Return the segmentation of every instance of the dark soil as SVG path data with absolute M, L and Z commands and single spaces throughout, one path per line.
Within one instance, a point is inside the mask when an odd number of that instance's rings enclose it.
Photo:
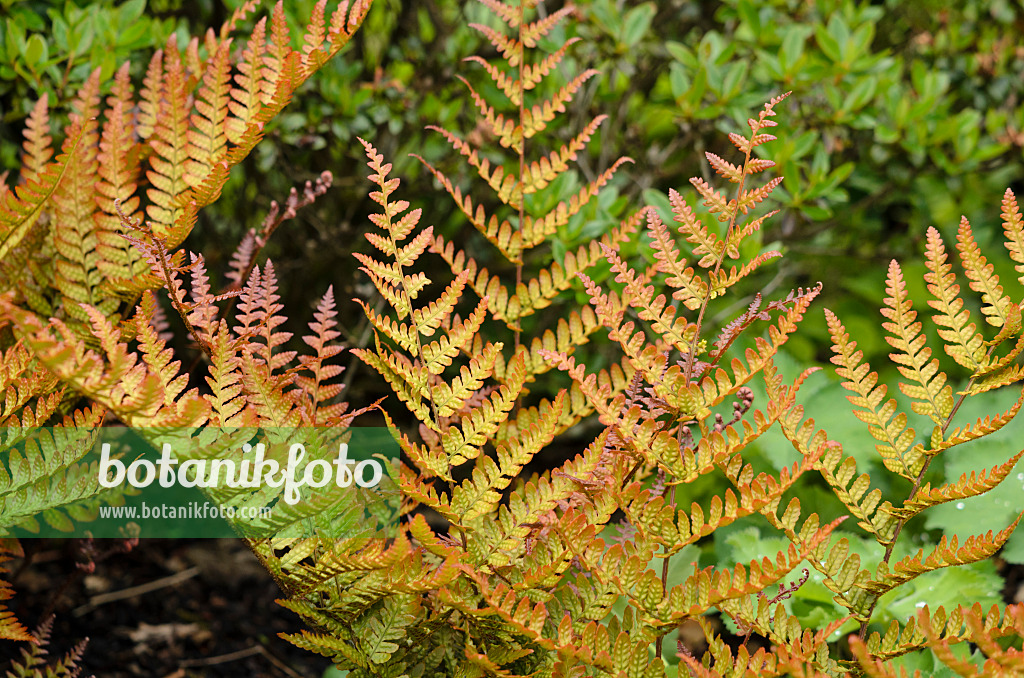
M 169 678 L 216 677 L 319 678 L 331 664 L 327 659 L 301 649 L 278 636 L 279 632 L 299 633 L 304 626 L 300 618 L 276 603 L 280 590 L 240 539 L 162 540 L 144 540 L 127 553 L 111 553 L 105 559 L 103 551 L 122 543 L 117 540 L 99 540 L 94 543 L 99 551 L 92 574 L 75 564 L 85 559 L 81 541 L 22 540 L 27 559 L 10 561 L 15 597 L 6 602 L 18 619 L 32 630 L 52 610 L 55 616 L 49 649 L 50 660 L 61 657 L 80 640 L 89 638 L 81 663 L 83 676 Z M 0 642 L 0 675 L 10 668 L 8 663 L 27 643 Z M 159 587 L 147 592 L 135 592 L 131 589 L 154 583 Z M 104 597 L 118 598 L 104 603 Z

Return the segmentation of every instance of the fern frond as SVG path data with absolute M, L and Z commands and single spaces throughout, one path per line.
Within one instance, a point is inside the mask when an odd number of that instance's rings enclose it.
M 248 355 L 255 355 L 258 361 L 267 366 L 270 372 L 277 371 L 292 361 L 297 354 L 293 351 L 274 351 L 291 338 L 292 333 L 277 330 L 287 319 L 278 313 L 283 309 L 277 290 L 277 279 L 273 264 L 269 259 L 262 274 L 257 265 L 240 295 L 235 332 L 247 341 L 242 350 Z
M 97 226 L 94 216 L 97 210 L 96 188 L 98 170 L 97 147 L 99 139 L 97 118 L 100 104 L 100 69 L 96 68 L 76 96 L 74 116 L 64 150 L 68 153 L 67 142 L 74 137 L 81 137 L 81 149 L 69 163 L 64 177 L 54 194 L 54 211 L 53 244 L 57 252 L 55 284 L 65 299 L 64 308 L 69 315 L 83 321 L 87 320 L 78 304 L 83 303 L 101 307 L 105 313 L 111 313 L 116 306 L 116 302 L 105 298 L 98 292 L 102 281 L 99 268 L 100 256 L 96 250 L 98 245 Z
M 199 185 L 207 177 L 214 165 L 220 162 L 227 152 L 227 125 L 230 99 L 230 66 L 229 56 L 231 43 L 230 39 L 221 43 L 215 53 L 210 55 L 196 96 L 194 112 L 190 115 L 184 181 L 190 187 Z
M 605 257 L 611 265 L 611 269 L 616 275 L 615 281 L 624 285 L 623 296 L 633 308 L 638 309 L 638 315 L 641 319 L 650 321 L 653 331 L 680 351 L 686 351 L 698 327 L 682 317 L 676 317 L 676 309 L 667 303 L 666 295 L 660 294 L 654 298 L 656 290 L 645 278 L 638 277 L 634 272 L 617 254 L 611 247 L 601 244 Z
M 739 563 L 732 569 L 716 570 L 711 567 L 692 575 L 684 583 L 674 587 L 660 604 L 664 614 L 677 618 L 694 616 L 712 606 L 721 606 L 729 612 L 731 606 L 722 604 L 727 601 L 741 597 L 749 600 L 748 596 L 761 592 L 787 575 L 802 563 L 806 556 L 791 543 L 787 550 L 775 554 L 774 562 L 767 557 L 751 561 L 746 568 Z M 827 539 L 832 527 L 826 526 L 818 531 L 810 541 L 814 544 Z M 654 578 L 659 588 L 660 583 Z
M 440 375 L 444 370 L 460 352 L 464 350 L 477 335 L 486 317 L 486 298 L 480 301 L 478 305 L 465 321 L 460 320 L 443 334 L 438 340 L 422 346 L 424 365 L 431 374 Z M 455 410 L 462 409 L 459 405 Z
M 891 508 L 887 511 L 902 520 L 908 520 L 927 508 L 952 501 L 980 495 L 996 487 L 1009 476 L 1017 461 L 1024 455 L 1024 450 L 1010 458 L 1006 463 L 998 465 L 987 471 L 983 469 L 979 475 L 972 471 L 969 478 L 965 472 L 956 482 L 933 488 L 929 482 L 925 484 L 909 499 L 897 508 Z
M 944 350 L 960 364 L 973 372 L 980 368 L 986 362 L 985 358 L 984 339 L 974 323 L 969 322 L 971 313 L 964 307 L 964 301 L 958 296 L 960 288 L 956 281 L 956 276 L 952 271 L 952 264 L 946 263 L 947 257 L 943 241 L 937 229 L 929 227 L 927 234 L 926 260 L 929 272 L 924 275 L 929 291 L 936 299 L 927 302 L 935 311 L 933 318 L 936 324 L 945 329 L 939 329 L 938 334 L 944 341 Z
M 64 393 L 54 375 L 38 365 L 30 353 L 21 342 L 17 342 L 0 355 L 0 397 L 3 403 L 0 407 L 0 426 L 26 429 L 41 426 L 56 410 Z M 35 411 L 30 407 L 35 398 Z
M 521 236 L 524 247 L 528 248 L 537 246 L 547 238 L 557 232 L 558 228 L 565 225 L 569 222 L 569 218 L 576 214 L 596 196 L 601 188 L 607 184 L 622 165 L 634 162 L 630 157 L 620 157 L 607 169 L 567 201 L 562 201 L 546 214 L 536 218 L 530 215 L 526 215 L 523 223 Z M 514 260 L 515 256 L 508 256 Z
M 908 556 L 895 563 L 890 570 L 886 562 L 880 564 L 874 580 L 862 587 L 868 592 L 880 596 L 898 586 L 910 581 L 920 575 L 940 568 L 971 563 L 986 559 L 995 554 L 1011 536 L 1022 516 L 1018 516 L 1011 525 L 995 534 L 991 530 L 987 534 L 968 537 L 961 547 L 956 534 L 949 541 L 944 535 L 932 552 L 925 558 L 923 548 L 915 556 Z
M 270 85 L 264 81 L 263 60 L 266 50 L 266 16 L 256 23 L 243 51 L 238 67 L 238 72 L 233 78 L 237 86 L 229 88 L 231 99 L 228 103 L 230 114 L 226 122 L 225 132 L 229 141 L 237 144 L 250 123 L 254 121 L 263 104 L 262 98 L 263 92 L 270 89 Z
M 90 521 L 96 519 L 100 502 L 115 505 L 123 503 L 123 491 L 101 487 L 98 463 L 80 463 L 81 459 L 94 448 L 97 438 L 97 427 L 103 412 L 80 412 L 76 422 L 66 418 L 63 426 L 37 429 L 23 443 L 20 449 L 9 449 L 10 473 L 0 473 L 0 533 L 9 534 L 9 528 L 16 526 L 38 533 L 40 517 L 51 527 L 69 533 L 74 527 L 74 521 Z
M 451 511 L 457 518 L 456 524 L 465 525 L 492 514 L 502 497 L 502 492 L 519 472 L 553 437 L 556 424 L 565 402 L 564 392 L 557 397 L 553 406 L 547 409 L 545 415 L 521 433 L 520 437 L 498 447 L 496 462 L 485 456 L 481 456 L 479 464 L 475 467 L 471 477 L 452 490 Z
M 148 291 L 143 296 L 140 305 L 136 308 L 135 323 L 140 350 L 143 361 L 151 373 L 157 376 L 161 382 L 163 393 L 163 406 L 172 409 L 186 401 L 181 396 L 188 382 L 188 374 L 179 374 L 180 360 L 172 361 L 173 352 L 158 335 L 156 329 L 152 323 L 157 305 L 154 295 Z
M 129 66 L 127 62 L 115 74 L 113 90 L 107 100 L 108 107 L 99 144 L 98 161 L 98 180 L 95 185 L 98 211 L 93 216 L 98 227 L 96 251 L 99 256 L 97 266 L 103 277 L 102 289 L 118 293 L 137 293 L 137 279 L 148 272 L 143 257 L 133 249 L 122 235 L 125 231 L 118 209 L 131 221 L 135 219 L 141 201 L 137 193 L 140 161 L 138 148 L 132 134 L 134 119 L 132 109 L 135 104 L 132 94 Z
M 999 283 L 999 277 L 993 272 L 994 268 L 982 253 L 974 238 L 972 229 L 966 217 L 962 217 L 957 234 L 957 246 L 965 273 L 970 280 L 971 289 L 982 294 L 982 311 L 989 325 L 1002 328 L 1007 322 L 1007 314 L 1008 306 L 1014 303 L 1008 296 L 1004 295 L 1002 287 Z
M 185 168 L 188 157 L 188 108 L 185 101 L 189 95 L 184 65 L 173 35 L 171 35 L 162 53 L 162 63 L 155 54 L 151 69 L 159 67 L 155 74 L 162 79 L 149 85 L 143 92 L 144 99 L 149 92 L 149 101 L 157 106 L 153 113 L 153 131 L 148 141 L 153 150 L 146 175 L 152 187 L 146 191 L 151 204 L 147 208 L 147 215 L 154 225 L 153 229 L 157 236 L 166 238 L 171 235 L 180 210 L 178 199 L 186 192 L 188 185 L 185 176 Z
M 586 69 L 560 88 L 555 94 L 541 103 L 525 109 L 523 113 L 523 117 L 520 132 L 523 138 L 530 139 L 540 132 L 546 129 L 547 125 L 555 119 L 557 113 L 564 113 L 566 103 L 570 102 L 578 90 L 591 78 L 599 75 L 599 71 L 592 69 Z
M 340 394 L 343 388 L 343 384 L 330 381 L 345 371 L 343 366 L 325 363 L 343 351 L 343 347 L 329 344 L 342 334 L 336 329 L 337 323 L 332 285 L 318 304 L 313 321 L 309 325 L 312 334 L 303 336 L 302 340 L 316 352 L 313 356 L 299 356 L 299 362 L 312 376 L 297 375 L 295 383 L 308 398 L 308 405 L 304 410 L 304 419 L 311 426 L 323 425 L 330 419 L 343 413 L 347 407 L 345 403 L 325 404 Z
M 520 319 L 548 306 L 557 294 L 568 288 L 574 276 L 590 267 L 603 258 L 601 247 L 623 241 L 632 233 L 646 210 L 641 210 L 599 240 L 580 246 L 574 251 L 567 252 L 563 262 L 554 262 L 549 266 L 537 272 L 535 276 L 516 285 L 514 294 L 503 284 L 499 275 L 491 275 L 486 268 L 479 268 L 477 262 L 442 236 L 436 236 L 431 247 L 432 251 L 441 255 L 449 265 L 455 275 L 468 274 L 471 287 L 479 297 L 488 299 L 488 309 L 495 318 L 502 320 L 512 329 L 518 328 Z
M 1014 419 L 1024 403 L 1024 393 L 1010 409 L 994 417 L 987 416 L 983 419 L 979 418 L 973 425 L 955 429 L 949 436 L 938 442 L 933 440 L 932 445 L 926 454 L 933 455 L 957 445 L 979 439 L 1000 430 Z
M 916 314 L 908 297 L 900 265 L 894 260 L 890 263 L 888 271 L 885 303 L 888 308 L 883 308 L 881 312 L 890 322 L 886 322 L 881 326 L 891 335 L 884 338 L 897 351 L 889 356 L 898 366 L 899 373 L 916 384 L 899 383 L 901 391 L 915 401 L 912 405 L 913 412 L 928 416 L 938 426 L 944 426 L 953 409 L 954 402 L 951 386 L 947 384 L 945 374 L 938 370 L 938 359 L 931 357 L 931 349 L 926 346 L 926 337 L 921 331 L 921 322 L 915 322 Z
M 69 163 L 78 155 L 84 131 L 80 126 L 76 134 L 68 136 L 64 143 L 61 154 L 41 172 L 37 181 L 31 181 L 0 194 L 0 260 L 4 259 L 26 236 L 42 212 L 44 205 L 62 181 Z
M 861 362 L 864 352 L 857 350 L 857 342 L 850 340 L 845 328 L 837 316 L 826 308 L 825 313 L 835 355 L 830 359 L 837 367 L 837 374 L 844 379 L 843 387 L 855 394 L 847 397 L 855 407 L 866 408 L 854 411 L 855 416 L 867 423 L 872 436 L 882 444 L 875 445 L 887 469 L 911 480 L 915 478 L 925 462 L 925 457 L 917 448 L 911 449 L 916 433 L 912 428 L 907 428 L 907 417 L 905 413 L 897 413 L 896 399 L 890 398 L 882 404 L 888 390 L 885 384 L 877 385 L 878 374 L 870 371 L 870 364 Z
M 89 319 L 93 336 L 98 340 L 103 356 L 87 348 L 84 342 L 62 321 L 54 318 L 47 327 L 33 314 L 5 303 L 2 310 L 13 320 L 18 334 L 27 346 L 48 369 L 78 392 L 105 406 L 130 425 L 186 426 L 204 422 L 208 415 L 208 405 L 194 390 L 179 397 L 171 408 L 165 407 L 164 388 L 179 389 L 185 382 L 173 380 L 176 365 L 160 365 L 164 353 L 163 344 L 153 336 L 149 338 L 152 353 L 149 357 L 159 372 L 152 371 L 146 361 L 139 362 L 139 355 L 129 351 L 119 332 L 100 310 L 86 305 L 82 309 Z
M 270 38 L 267 52 L 263 58 L 263 74 L 265 86 L 262 99 L 265 105 L 271 104 L 275 92 L 283 81 L 289 77 L 287 61 L 291 52 L 290 41 L 290 33 L 283 7 L 283 3 L 279 0 L 275 5 L 271 15 L 270 24 Z
M 137 131 L 141 139 L 145 140 L 152 136 L 156 128 L 157 120 L 160 114 L 160 110 L 164 78 L 164 51 L 160 49 L 155 51 L 149 62 L 140 92 Z
M 211 391 L 209 399 L 211 409 L 210 425 L 224 427 L 256 427 L 258 419 L 243 393 L 241 369 L 241 360 L 238 356 L 241 340 L 235 338 L 229 330 L 226 320 L 221 319 L 212 334 L 210 345 L 210 368 L 206 381 Z
M 326 36 L 325 15 L 326 0 L 320 0 L 314 5 L 302 43 L 302 62 L 304 73 L 311 74 L 317 71 L 326 61 L 328 55 L 323 48 Z
M 26 119 L 24 135 L 23 152 L 21 160 L 21 178 L 24 183 L 33 182 L 38 182 L 49 161 L 53 155 L 52 138 L 49 133 L 48 95 L 44 93 L 36 103 Z
M 1017 279 L 1024 285 L 1024 221 L 1021 216 L 1017 201 L 1011 189 L 1007 188 L 1002 199 L 1001 217 L 1003 222 L 1004 234 L 1008 240 L 1004 243 L 1011 259 L 1016 263 L 1015 269 L 1020 275 Z
M 918 613 L 919 625 L 928 645 L 941 661 L 962 675 L 1010 675 L 1024 670 L 1024 655 L 1012 645 L 1005 647 L 1002 638 L 1024 636 L 1024 604 L 1016 603 L 1007 606 L 1001 620 L 998 609 L 995 605 L 986 615 L 978 603 L 969 609 L 959 608 L 951 614 L 944 634 L 941 621 L 933 624 L 927 607 Z M 986 658 L 981 668 L 960 658 L 951 648 L 951 644 L 965 640 L 977 645 L 979 650 Z M 955 634 L 949 634 L 950 626 L 955 627 Z M 966 628 L 960 633 L 962 626 Z
M 9 538 L 0 539 L 0 601 L 5 601 L 13 597 L 14 591 L 10 584 L 2 577 L 10 572 L 4 564 L 14 557 L 20 557 L 24 555 L 22 548 L 17 539 Z M 16 619 L 14 614 L 4 604 L 0 602 L 0 639 L 33 642 L 37 642 L 36 638 Z

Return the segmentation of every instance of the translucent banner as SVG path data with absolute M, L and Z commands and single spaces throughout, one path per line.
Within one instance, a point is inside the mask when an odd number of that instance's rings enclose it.
M 338 539 L 388 537 L 396 526 L 401 500 L 395 483 L 399 446 L 387 428 L 238 428 L 152 429 L 118 427 L 70 428 L 0 428 L 0 536 L 37 537 L 73 536 L 114 537 L 211 537 L 242 536 L 257 538 L 321 537 Z

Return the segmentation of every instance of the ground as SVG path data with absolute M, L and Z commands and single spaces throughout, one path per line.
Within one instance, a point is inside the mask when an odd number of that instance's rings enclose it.
M 82 638 L 90 638 L 82 660 L 83 676 L 118 678 L 141 676 L 148 678 L 238 677 L 255 678 L 319 678 L 330 665 L 328 659 L 298 648 L 277 635 L 281 632 L 299 633 L 303 626 L 301 618 L 274 602 L 282 593 L 240 539 L 145 540 L 128 553 L 117 553 L 96 564 L 93 574 L 82 573 L 74 563 L 81 558 L 74 540 L 65 543 L 28 539 L 22 542 L 33 564 L 18 572 L 20 561 L 13 561 L 15 596 L 8 604 L 21 621 L 32 628 L 50 608 L 56 613 L 51 644 L 51 657 L 60 656 Z M 0 675 L 5 671 L 11 650 L 25 644 L 0 641 Z

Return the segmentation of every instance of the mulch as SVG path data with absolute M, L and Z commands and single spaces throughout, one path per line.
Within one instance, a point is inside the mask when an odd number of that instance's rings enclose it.
M 89 639 L 81 661 L 82 677 L 123 678 L 142 676 L 149 678 L 320 678 L 331 665 L 330 660 L 296 647 L 277 634 L 298 633 L 304 628 L 301 618 L 274 602 L 281 591 L 240 539 L 207 539 L 185 540 L 153 539 L 140 542 L 128 554 L 117 550 L 120 540 L 98 540 L 92 544 L 99 553 L 83 555 L 81 541 L 22 540 L 27 559 L 11 561 L 15 597 L 6 602 L 21 622 L 32 629 L 52 611 L 54 619 L 48 658 L 60 658 L 84 637 Z M 20 655 L 19 643 L 0 640 L 0 676 L 9 668 L 7 660 Z M 92 572 L 77 563 L 93 560 Z

